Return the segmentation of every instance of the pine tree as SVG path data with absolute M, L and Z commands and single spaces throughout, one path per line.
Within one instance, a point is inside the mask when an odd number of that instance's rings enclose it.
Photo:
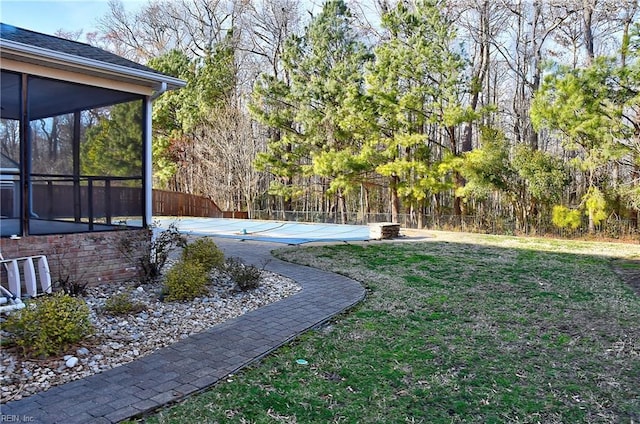
M 532 120 L 537 128 L 547 128 L 559 134 L 564 148 L 577 154 L 572 161 L 573 166 L 585 174 L 586 186 L 580 206 L 589 217 L 589 231 L 594 232 L 597 224 L 605 218 L 608 207 L 606 199 L 608 166 L 631 152 L 625 141 L 632 137 L 633 127 L 628 125 L 625 112 L 629 102 L 637 98 L 634 88 L 626 86 L 629 79 L 625 80 L 626 70 L 618 67 L 613 58 L 597 57 L 589 67 L 574 69 L 559 66 L 547 77 L 535 98 L 531 109 Z
M 100 117 L 97 124 L 86 131 L 86 140 L 81 146 L 81 170 L 83 175 L 96 175 L 130 177 L 138 177 L 142 175 L 142 148 L 143 144 L 142 121 L 142 100 L 113 105 L 106 114 Z
M 452 187 L 450 167 L 447 162 L 459 152 L 456 126 L 473 119 L 470 110 L 462 107 L 461 100 L 464 84 L 462 73 L 464 62 L 451 48 L 456 35 L 452 25 L 442 13 L 443 1 L 417 1 L 411 6 L 401 2 L 382 17 L 382 26 L 387 30 L 389 38 L 375 48 L 375 62 L 366 76 L 370 95 L 375 104 L 379 134 L 371 140 L 381 153 L 381 161 L 376 168 L 379 173 L 389 179 L 390 201 L 392 220 L 397 221 L 401 199 L 421 217 L 429 196 Z
M 369 58 L 368 50 L 359 40 L 351 24 L 352 16 L 344 1 L 326 1 L 321 13 L 312 20 L 302 36 L 291 37 L 286 44 L 282 80 L 269 76 L 262 76 L 254 91 L 254 100 L 251 111 L 258 120 L 272 128 L 267 152 L 259 155 L 256 164 L 259 168 L 271 172 L 276 179 L 270 188 L 270 193 L 289 199 L 303 191 L 293 183 L 296 176 L 318 176 L 328 180 L 329 193 L 336 193 L 338 198 L 338 210 L 342 212 L 343 221 L 345 209 L 344 191 L 353 187 L 357 179 L 349 178 L 361 171 L 362 163 L 349 160 L 358 150 L 355 138 L 348 126 L 343 124 L 344 109 L 348 99 L 361 94 L 363 82 L 363 66 Z

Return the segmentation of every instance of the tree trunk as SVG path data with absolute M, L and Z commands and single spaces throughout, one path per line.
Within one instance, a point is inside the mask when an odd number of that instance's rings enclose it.
M 484 81 L 488 72 L 490 59 L 489 44 L 490 29 L 489 24 L 489 0 L 484 0 L 482 4 L 482 10 L 480 16 L 481 39 L 479 56 L 480 62 L 472 77 L 472 95 L 470 105 L 471 110 L 476 111 L 480 95 Z M 472 150 L 473 130 L 473 122 L 469 121 L 465 125 L 464 133 L 461 148 L 461 152 L 467 152 Z
M 461 197 L 457 195 L 454 195 L 454 203 L 453 207 L 454 211 L 454 215 L 461 216 L 465 214 L 465 209 L 464 204 Z M 465 182 L 464 178 L 456 171 L 454 176 L 455 182 L 455 190 L 460 187 L 464 186 Z
M 361 184 L 361 210 L 362 218 L 361 216 L 362 223 L 368 223 L 368 216 L 370 212 L 369 198 L 369 194 L 368 190 L 364 184 Z
M 532 95 L 535 95 L 539 88 L 541 80 L 541 75 L 542 71 L 541 67 L 542 57 L 542 43 L 539 43 L 537 29 L 539 20 L 542 13 L 540 1 L 534 2 L 534 7 L 532 29 L 532 39 L 531 39 L 533 51 L 533 63 L 532 65 L 533 77 L 531 85 L 531 89 Z M 528 139 L 529 145 L 533 150 L 537 150 L 539 146 L 539 137 L 537 132 L 533 127 L 530 120 L 527 125 L 528 133 Z
M 595 223 L 594 219 L 593 212 L 592 210 L 589 210 L 588 219 L 588 230 L 589 234 L 594 234 L 595 232 Z
M 424 221 L 426 210 L 426 199 L 419 202 L 419 206 L 417 212 L 417 228 L 420 229 L 424 228 Z
M 593 14 L 595 3 L 594 5 L 595 0 L 583 0 L 583 8 L 584 38 L 584 43 L 587 54 L 587 65 L 591 65 L 594 57 L 594 41 L 592 25 Z
M 398 176 L 392 175 L 390 178 L 390 182 L 389 186 L 390 194 L 391 220 L 394 224 L 399 222 L 399 215 L 400 203 L 398 194 L 397 187 L 399 180 Z
M 346 207 L 344 196 L 341 189 L 338 189 L 337 194 L 337 206 L 340 212 L 341 222 L 342 224 L 346 224 L 347 220 Z

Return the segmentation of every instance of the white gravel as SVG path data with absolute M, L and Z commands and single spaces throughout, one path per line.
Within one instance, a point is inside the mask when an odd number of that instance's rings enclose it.
M 95 333 L 81 344 L 58 356 L 45 359 L 22 359 L 14 349 L 3 347 L 0 353 L 0 383 L 1 403 L 17 400 L 60 384 L 85 377 L 129 362 L 215 325 L 289 296 L 300 290 L 300 286 L 294 281 L 276 274 L 262 271 L 260 287 L 251 291 L 243 292 L 236 290 L 233 283 L 218 276 L 210 288 L 210 295 L 187 302 L 161 302 L 158 295 L 161 285 L 141 285 L 133 282 L 126 284 L 105 285 L 89 288 L 84 298 L 91 309 L 91 319 L 95 326 Z M 133 300 L 143 303 L 147 309 L 134 315 L 111 316 L 102 311 L 106 301 L 110 296 L 129 291 Z

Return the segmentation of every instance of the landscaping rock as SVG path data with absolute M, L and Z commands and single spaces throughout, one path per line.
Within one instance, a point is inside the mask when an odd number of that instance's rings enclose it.
M 141 286 L 139 281 L 114 287 L 108 284 L 89 288 L 84 298 L 91 310 L 91 320 L 95 327 L 95 334 L 85 342 L 91 348 L 81 347 L 75 352 L 77 356 L 67 355 L 61 365 L 60 357 L 48 359 L 26 359 L 19 356 L 16 349 L 0 349 L 0 385 L 2 392 L 2 403 L 15 400 L 43 391 L 60 384 L 85 377 L 126 363 L 149 354 L 156 350 L 247 312 L 269 304 L 296 293 L 300 288 L 294 281 L 269 272 L 263 272 L 261 286 L 250 292 L 238 292 L 233 290 L 233 284 L 225 280 L 213 285 L 208 296 L 189 302 L 161 302 L 158 297 L 159 287 L 151 285 Z M 135 315 L 111 316 L 104 313 L 105 301 L 117 293 L 134 293 L 136 302 L 144 303 L 146 310 Z M 83 358 L 81 365 L 78 357 Z

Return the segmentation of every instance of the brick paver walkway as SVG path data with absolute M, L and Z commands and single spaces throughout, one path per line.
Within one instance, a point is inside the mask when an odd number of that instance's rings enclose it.
M 82 379 L 61 385 L 23 399 L 2 405 L 0 421 L 5 422 L 55 424 L 114 423 L 143 414 L 206 389 L 228 375 L 263 357 L 307 330 L 320 324 L 364 299 L 365 291 L 360 284 L 343 276 L 278 260 L 269 255 L 275 244 L 219 239 L 215 242 L 225 253 L 227 257 L 234 256 L 261 267 L 267 262 L 266 269 L 296 280 L 304 288 L 299 293 L 226 322 L 129 363 Z

